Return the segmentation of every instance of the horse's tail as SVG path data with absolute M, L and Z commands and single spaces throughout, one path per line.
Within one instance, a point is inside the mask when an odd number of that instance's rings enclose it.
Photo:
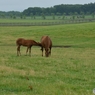
M 18 38 L 16 41 L 16 45 L 18 46 Z
M 18 44 L 16 39 L 16 41 L 16 47 Z

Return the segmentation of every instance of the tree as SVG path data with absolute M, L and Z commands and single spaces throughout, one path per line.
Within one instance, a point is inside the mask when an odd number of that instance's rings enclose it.
M 41 14 L 43 19 L 46 19 L 45 14 L 43 13 Z
M 10 18 L 13 18 L 13 16 L 14 15 L 10 14 Z
M 84 12 L 81 11 L 80 14 L 81 14 L 81 18 L 85 18 L 85 16 Z
M 23 15 L 21 13 L 20 18 L 23 19 Z
M 95 14 L 95 13 L 92 13 L 92 18 L 94 18 Z
M 75 15 L 73 15 L 72 17 L 73 21 L 75 19 Z
M 58 12 L 55 14 L 58 16 L 62 15 Z
M 79 14 L 77 12 L 73 12 L 75 13 L 73 14 L 77 16 Z
M 31 15 L 31 20 L 33 17 L 33 13 L 31 13 L 30 17 Z
M 26 17 L 27 16 L 23 15 L 23 19 L 26 19 Z
M 33 18 L 36 19 L 36 16 L 34 14 Z
M 13 19 L 16 19 L 16 16 L 14 14 Z
M 2 18 L 5 18 L 5 14 L 3 12 L 1 15 Z
M 53 13 L 51 13 L 53 20 L 55 19 L 55 14 Z
M 33 13 L 33 15 L 37 16 L 41 16 L 41 13 L 44 13 L 44 15 L 48 14 L 46 15 L 51 15 L 53 13 L 59 16 L 59 15 L 63 15 L 61 14 L 66 13 L 68 15 L 70 15 L 75 14 L 76 16 L 76 14 L 81 15 L 79 14 L 84 15 L 80 12 L 83 12 L 85 16 L 85 14 L 91 14 L 95 12 L 95 3 L 90 3 L 88 4 L 83 4 L 85 5 L 81 4 L 74 4 L 76 5 L 70 4 L 66 4 L 56 5 L 52 7 L 45 8 L 35 7 L 30 7 L 27 9 L 26 9 L 22 12 L 13 11 L 5 12 L 0 11 L 0 14 L 4 14 L 6 17 L 10 16 L 10 14 L 17 16 L 16 17 L 21 15 L 22 14 L 26 16 L 31 16 L 31 13 Z M 4 17 L 4 16 L 0 16 L 1 17 L 5 18 Z M 73 14 L 70 14 L 71 13 Z

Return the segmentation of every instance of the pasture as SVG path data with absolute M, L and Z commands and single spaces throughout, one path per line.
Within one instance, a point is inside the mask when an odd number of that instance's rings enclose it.
M 19 26 L 13 27 L 0 27 L 0 95 L 95 95 L 93 94 L 93 90 L 95 87 L 95 36 L 95 24 L 94 22 L 92 23 L 72 24 L 64 25 L 44 26 L 37 26 L 23 27 Z M 47 58 L 46 57 L 42 57 L 41 54 L 40 47 L 33 46 L 31 49 L 31 53 L 32 53 L 31 57 L 29 56 L 25 56 L 26 48 L 27 47 L 21 47 L 21 56 L 17 56 L 16 51 L 16 47 L 17 49 L 16 42 L 15 44 L 16 39 L 20 37 L 28 39 L 32 39 L 38 42 L 40 41 L 40 37 L 44 35 L 48 35 L 52 39 L 53 45 L 54 46 L 59 46 L 61 45 L 66 47 L 53 47 L 51 52 L 51 56 Z

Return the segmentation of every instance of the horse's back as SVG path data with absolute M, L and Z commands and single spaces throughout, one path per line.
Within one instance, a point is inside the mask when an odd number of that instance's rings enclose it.
M 23 46 L 33 46 L 33 45 L 37 46 L 41 46 L 42 45 L 34 40 L 21 38 L 19 38 L 16 40 L 16 44 L 20 46 L 22 45 Z
M 21 45 L 22 43 L 25 39 L 21 38 L 18 38 L 16 41 L 17 46 L 18 45 Z
M 41 43 L 43 47 L 48 47 L 46 48 L 52 47 L 52 42 L 49 36 L 42 36 L 41 41 Z

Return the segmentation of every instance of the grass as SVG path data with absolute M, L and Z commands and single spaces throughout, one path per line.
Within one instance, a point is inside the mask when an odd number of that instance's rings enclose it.
M 41 26 L 21 27 L 0 27 L 0 80 L 1 78 L 0 85 L 0 95 L 93 95 L 93 90 L 95 87 L 95 75 L 94 77 L 95 69 L 95 41 L 94 43 L 95 37 L 95 23 L 86 23 L 82 24 L 76 24 L 53 26 Z M 32 47 L 32 56 L 25 56 L 26 47 L 21 47 L 21 51 L 22 55 L 18 57 L 17 55 L 16 57 L 16 47 L 15 42 L 18 37 L 30 38 L 35 40 L 39 42 L 42 35 L 49 35 L 53 41 L 53 45 L 62 45 L 66 46 L 69 45 L 72 47 L 66 48 L 52 48 L 52 54 L 49 58 L 43 57 L 41 55 L 40 47 Z M 33 90 L 30 89 L 29 86 L 33 86 Z
M 57 19 L 53 20 L 52 18 L 44 19 L 39 18 L 35 19 L 28 18 L 24 19 L 16 18 L 17 19 L 5 18 L 0 18 L 0 23 L 31 23 L 42 22 L 40 23 L 44 22 L 48 23 L 46 22 L 58 22 L 63 20 L 61 19 Z

